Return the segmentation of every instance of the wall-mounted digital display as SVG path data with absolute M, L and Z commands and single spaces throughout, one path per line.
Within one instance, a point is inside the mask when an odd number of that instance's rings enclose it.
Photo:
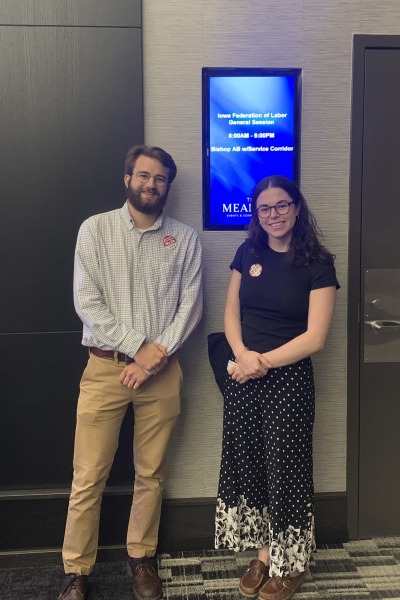
M 210 230 L 233 230 L 242 229 L 249 223 L 251 215 L 251 194 L 256 183 L 265 176 L 276 174 L 284 175 L 299 184 L 300 157 L 301 69 L 263 69 L 203 67 L 203 204 L 204 228 Z

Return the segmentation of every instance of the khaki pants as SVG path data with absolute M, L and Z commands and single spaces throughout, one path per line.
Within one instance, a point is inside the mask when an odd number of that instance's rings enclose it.
M 156 553 L 161 508 L 164 472 L 164 459 L 173 428 L 180 411 L 180 389 L 182 381 L 182 374 L 177 357 L 173 358 L 162 372 L 150 378 L 136 391 L 122 385 L 118 380 L 118 376 L 126 365 L 109 359 L 99 358 L 91 354 L 82 378 L 78 403 L 74 456 L 74 472 L 63 546 L 63 560 L 66 573 L 89 574 L 95 563 L 97 551 L 100 512 L 102 495 L 117 448 L 121 424 L 129 403 L 133 403 L 135 421 L 133 447 L 135 473 L 134 494 L 127 534 L 127 553 L 134 557 L 152 556 Z

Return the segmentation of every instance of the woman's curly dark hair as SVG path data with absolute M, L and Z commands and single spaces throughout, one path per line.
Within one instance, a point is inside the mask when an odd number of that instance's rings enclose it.
M 272 188 L 282 188 L 300 209 L 293 229 L 290 243 L 286 258 L 287 264 L 296 266 L 307 265 L 314 260 L 318 259 L 333 264 L 335 257 L 321 243 L 319 237 L 321 236 L 314 216 L 308 208 L 306 200 L 294 182 L 282 175 L 272 175 L 264 178 L 257 183 L 253 191 L 251 203 L 252 215 L 248 230 L 249 243 L 252 251 L 256 253 L 268 245 L 268 236 L 260 225 L 257 210 L 257 198 L 264 190 Z

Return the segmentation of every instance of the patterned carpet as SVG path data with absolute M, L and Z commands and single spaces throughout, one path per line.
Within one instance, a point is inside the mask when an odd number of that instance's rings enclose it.
M 374 599 L 400 599 L 400 537 L 392 537 L 350 542 L 342 545 L 327 545 L 319 547 L 310 565 L 306 580 L 301 589 L 295 596 L 295 600 L 339 600 L 351 598 L 355 600 Z M 237 589 L 238 580 L 253 556 L 253 552 L 246 552 L 235 555 L 227 551 L 211 551 L 174 553 L 159 555 L 159 573 L 164 583 L 164 600 L 239 600 Z M 60 567 L 49 566 L 31 567 L 24 566 L 10 569 L 0 568 L 0 600 L 55 600 L 63 574 Z M 97 564 L 90 578 L 90 591 L 86 600 L 132 600 L 131 584 L 124 562 L 104 562 Z

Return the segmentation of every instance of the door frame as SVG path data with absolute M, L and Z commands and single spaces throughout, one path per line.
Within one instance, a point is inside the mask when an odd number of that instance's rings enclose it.
M 361 287 L 361 250 L 362 232 L 361 228 L 362 200 L 363 139 L 364 119 L 365 55 L 367 49 L 392 48 L 400 48 L 400 35 L 380 35 L 354 34 L 353 39 L 353 60 L 352 83 L 350 159 L 349 206 L 348 286 L 348 317 L 347 328 L 348 340 L 347 363 L 347 468 L 348 530 L 349 539 L 359 539 L 359 502 L 360 430 L 360 380 L 361 334 L 360 321 L 362 292 Z

